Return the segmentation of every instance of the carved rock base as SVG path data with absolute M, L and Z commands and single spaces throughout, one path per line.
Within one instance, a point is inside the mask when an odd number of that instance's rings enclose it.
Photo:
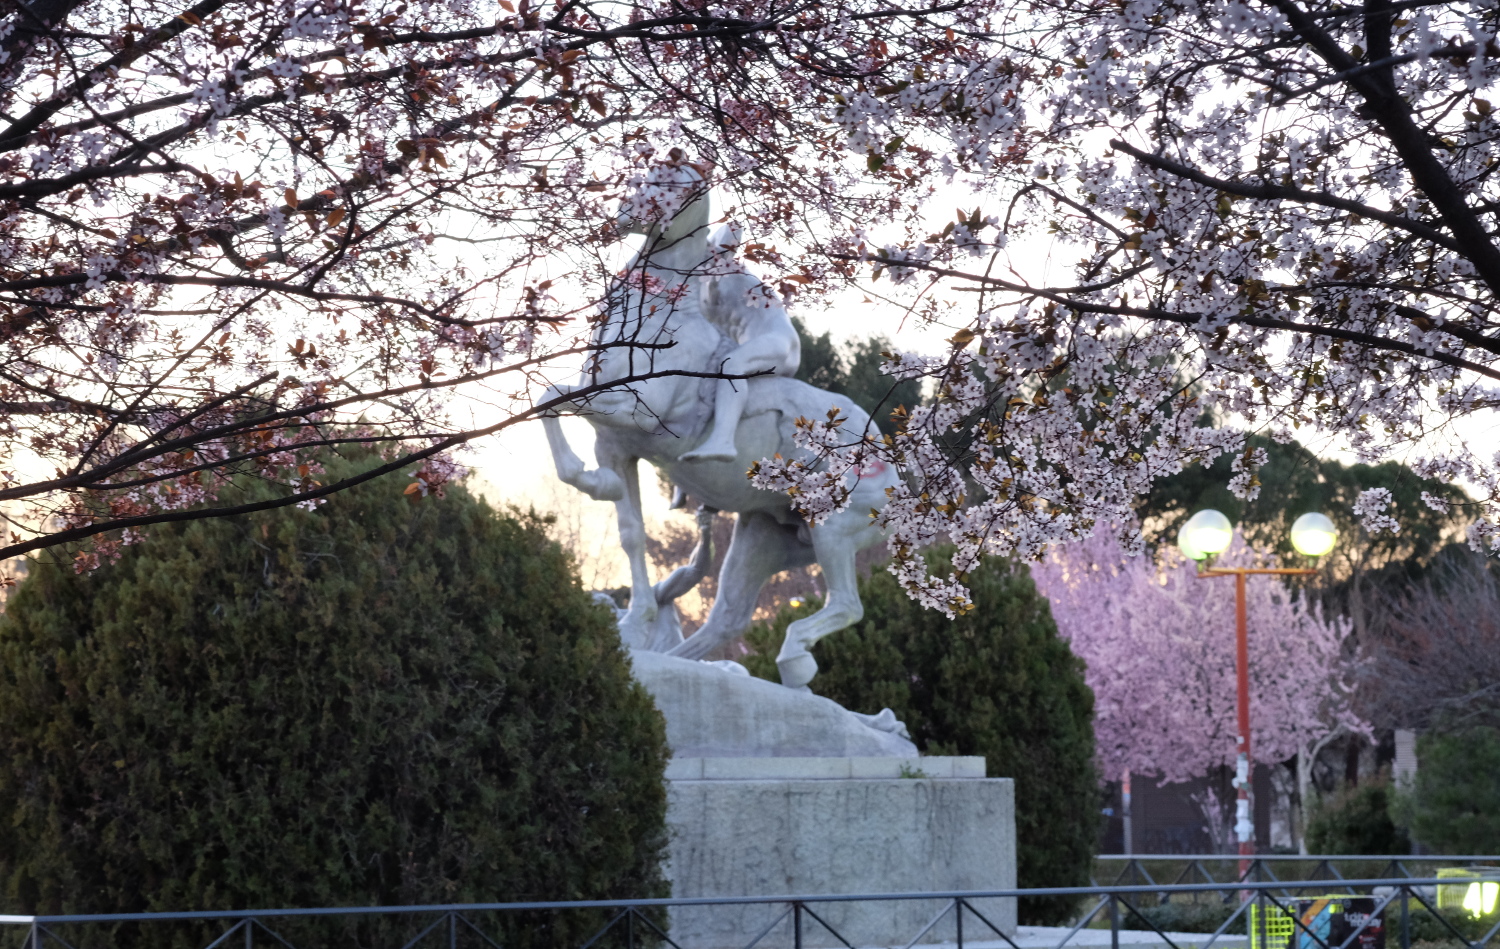
M 1006 889 L 1016 886 L 1013 781 L 966 777 L 903 778 L 899 777 L 745 778 L 670 779 L 668 821 L 672 836 L 668 869 L 675 897 L 883 893 Z M 812 909 L 854 946 L 902 946 L 910 942 L 945 904 L 937 899 L 883 902 L 810 904 Z M 741 949 L 783 911 L 786 906 L 752 905 L 676 908 L 672 911 L 670 936 L 686 949 Z M 865 759 L 830 759 L 792 767 L 834 774 L 913 771 L 973 773 L 975 759 Z M 757 759 L 673 763 L 680 772 L 754 775 Z M 1016 909 L 1014 899 L 977 900 L 974 907 L 1010 935 L 1016 931 Z M 838 947 L 843 943 L 809 917 L 803 917 L 804 947 Z M 758 944 L 766 949 L 785 949 L 794 943 L 790 919 L 779 924 Z M 955 934 L 951 915 L 920 938 L 922 943 L 952 942 Z M 971 916 L 965 918 L 965 940 L 999 938 Z M 784 773 L 789 759 L 761 759 L 770 775 Z

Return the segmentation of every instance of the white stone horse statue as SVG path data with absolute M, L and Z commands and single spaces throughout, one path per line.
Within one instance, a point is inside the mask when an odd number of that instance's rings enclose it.
M 592 497 L 616 502 L 620 539 L 630 563 L 632 598 L 620 625 L 625 642 L 640 648 L 661 637 L 655 623 L 658 604 L 646 563 L 638 464 L 644 458 L 701 503 L 738 516 L 719 578 L 718 593 L 707 620 L 695 634 L 665 650 L 683 658 L 700 658 L 748 630 L 760 588 L 775 573 L 817 562 L 822 572 L 828 598 L 821 611 L 790 624 L 777 660 L 783 685 L 803 689 L 818 670 L 809 648 L 822 637 L 855 623 L 864 615 L 857 589 L 855 553 L 883 539 L 869 512 L 882 506 L 898 474 L 879 462 L 861 472 L 845 510 L 812 527 L 791 509 L 787 495 L 753 488 L 745 474 L 754 462 L 778 454 L 791 459 L 803 454 L 793 441 L 797 418 L 821 419 L 835 407 L 852 435 L 870 430 L 868 415 L 848 398 L 781 375 L 762 375 L 737 382 L 748 390 L 732 442 L 739 456 L 730 461 L 681 457 L 707 441 L 719 380 L 700 375 L 718 372 L 735 345 L 718 327 L 735 323 L 713 308 L 753 305 L 761 283 L 738 268 L 722 268 L 723 248 L 710 246 L 706 180 L 690 164 L 678 163 L 657 175 L 654 196 L 627 198 L 619 222 L 646 239 L 613 288 L 592 341 L 599 348 L 582 376 L 582 385 L 593 386 L 650 372 L 691 372 L 700 376 L 666 375 L 627 384 L 565 404 L 565 410 L 585 416 L 596 431 L 596 469 L 588 469 L 567 442 L 556 416 L 543 419 L 559 478 Z M 549 391 L 548 397 L 566 396 L 579 387 L 561 386 Z

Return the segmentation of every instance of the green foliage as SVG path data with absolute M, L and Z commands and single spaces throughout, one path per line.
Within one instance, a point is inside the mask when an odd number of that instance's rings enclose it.
M 1152 928 L 1164 932 L 1215 933 L 1239 907 L 1238 902 L 1226 903 L 1214 893 L 1201 900 L 1173 900 L 1155 905 L 1141 905 L 1133 912 L 1122 907 L 1120 911 L 1121 928 L 1131 930 L 1148 930 Z M 1245 921 L 1243 915 L 1225 931 L 1229 934 L 1244 935 Z
M 1410 938 L 1414 946 L 1425 944 L 1433 949 L 1439 946 L 1449 949 L 1471 949 L 1471 945 L 1481 940 L 1495 922 L 1494 917 L 1475 917 L 1462 910 L 1442 910 L 1441 918 L 1413 900 L 1408 910 Z M 1386 912 L 1388 940 L 1392 934 L 1399 936 L 1400 919 L 1398 906 L 1391 906 Z
M 1443 733 L 1426 733 L 1418 741 L 1418 766 L 1411 792 L 1402 796 L 1398 814 L 1415 838 L 1431 851 L 1441 853 L 1500 853 L 1500 729 L 1480 726 Z
M 665 889 L 659 866 L 664 840 L 664 726 L 647 693 L 634 682 L 610 621 L 581 588 L 573 565 L 535 515 L 499 514 L 461 488 L 415 505 L 402 497 L 402 483 L 379 479 L 331 498 L 314 512 L 284 508 L 247 517 L 158 526 L 116 564 L 82 575 L 48 561 L 34 564 L 0 623 L 0 913 L 79 913 L 660 896 Z M 563 920 L 516 920 L 523 946 L 575 939 L 598 920 L 579 915 Z M 344 928 L 363 942 L 396 940 L 417 920 L 402 919 L 394 936 L 372 922 Z M 330 476 L 346 476 L 356 463 L 333 461 Z
M 906 724 L 921 752 L 935 755 L 984 755 L 989 776 L 1015 778 L 1019 881 L 1024 886 L 1087 885 L 1098 826 L 1097 780 L 1092 727 L 1093 697 L 1084 680 L 1082 664 L 1057 634 L 1047 602 L 1037 592 L 1025 567 L 991 558 L 967 578 L 976 608 L 955 621 L 916 605 L 886 571 L 877 571 L 859 583 L 866 614 L 859 624 L 824 638 L 813 650 L 821 669 L 811 688 L 853 710 L 872 714 L 888 706 Z M 816 610 L 820 604 L 806 601 L 800 607 L 783 609 L 769 624 L 757 625 L 746 639 L 752 650 L 745 663 L 756 676 L 777 678 L 774 658 L 789 623 Z M 1050 898 L 1026 901 L 1021 908 L 1024 920 L 1040 923 L 1060 922 L 1073 911 L 1072 900 Z
M 883 360 L 882 352 L 891 349 L 891 342 L 881 336 L 852 342 L 842 348 L 833 342 L 830 333 L 812 336 L 798 317 L 791 319 L 801 339 L 801 358 L 797 378 L 824 389 L 845 395 L 870 414 L 883 433 L 891 433 L 896 429 L 890 413 L 898 407 L 913 408 L 922 402 L 921 380 L 896 381 L 881 371 Z
M 1298 443 L 1280 444 L 1265 437 L 1251 436 L 1249 446 L 1266 449 L 1268 462 L 1257 475 L 1264 486 L 1257 499 L 1245 503 L 1228 492 L 1232 458 L 1224 455 L 1209 467 L 1195 466 L 1157 482 L 1149 494 L 1136 508 L 1152 544 L 1175 543 L 1177 530 L 1190 515 L 1206 507 L 1222 511 L 1243 531 L 1249 543 L 1261 549 L 1275 550 L 1286 562 L 1304 565 L 1304 559 L 1290 546 L 1290 524 L 1303 513 L 1320 510 L 1335 522 L 1341 539 L 1333 554 L 1340 577 L 1357 570 L 1384 569 L 1408 571 L 1426 566 L 1470 519 L 1464 508 L 1468 498 L 1458 486 L 1419 478 L 1407 467 L 1393 461 L 1373 466 L 1319 458 Z M 1393 501 L 1387 512 L 1403 525 L 1399 534 L 1368 535 L 1353 516 L 1353 506 L 1362 490 L 1379 487 L 1390 489 Z M 1451 502 L 1448 514 L 1433 511 L 1420 498 L 1424 491 Z
M 1313 854 L 1405 854 L 1410 852 L 1410 842 L 1405 830 L 1397 826 L 1392 817 L 1394 791 L 1388 780 L 1382 778 L 1347 787 L 1319 802 L 1310 810 L 1306 833 L 1307 846 Z

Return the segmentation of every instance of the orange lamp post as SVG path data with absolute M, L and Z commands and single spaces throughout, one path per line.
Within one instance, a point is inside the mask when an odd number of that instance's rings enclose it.
M 1248 874 L 1255 850 L 1250 793 L 1252 757 L 1248 646 L 1247 577 L 1252 575 L 1313 576 L 1317 570 L 1305 568 L 1255 568 L 1206 566 L 1199 569 L 1198 578 L 1235 577 L 1235 649 L 1237 730 L 1235 784 L 1237 791 L 1235 827 L 1240 857 L 1239 870 L 1242 879 Z M 1178 536 L 1179 548 L 1191 559 L 1202 561 L 1227 549 L 1233 537 L 1232 525 L 1222 513 L 1210 509 L 1197 512 L 1183 527 Z M 1312 557 L 1322 556 L 1332 549 L 1337 536 L 1332 522 L 1322 514 L 1310 513 L 1301 516 L 1293 525 L 1291 536 L 1294 547 L 1303 554 Z

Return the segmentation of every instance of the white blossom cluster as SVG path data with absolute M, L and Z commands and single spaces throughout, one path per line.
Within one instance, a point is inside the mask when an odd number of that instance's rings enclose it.
M 952 612 L 966 607 L 963 573 L 982 552 L 1036 558 L 1050 545 L 1087 536 L 1097 523 L 1129 523 L 1133 502 L 1160 477 L 1232 452 L 1232 492 L 1253 499 L 1265 453 L 1244 448 L 1248 431 L 1341 444 L 1364 461 L 1405 460 L 1424 476 L 1462 484 L 1472 493 L 1470 541 L 1500 551 L 1500 455 L 1468 436 L 1491 425 L 1500 377 L 1500 193 L 1492 173 L 1499 163 L 1500 15 L 1491 2 L 1345 5 L 1287 0 L 1127 0 L 1102 7 L 1052 3 L 996 6 L 989 32 L 956 45 L 966 63 L 919 67 L 908 80 L 845 99 L 837 116 L 851 150 L 882 169 L 890 157 L 922 151 L 984 204 L 936 235 L 915 224 L 904 241 L 859 239 L 851 251 L 896 285 L 929 296 L 952 284 L 980 302 L 943 357 L 890 356 L 887 372 L 929 379 L 936 402 L 910 412 L 892 438 L 803 436 L 813 457 L 761 466 L 759 481 L 793 491 L 812 517 L 826 516 L 839 495 L 825 486 L 873 457 L 895 465 L 907 476 L 880 517 L 891 532 L 895 573 L 923 603 Z M 1377 488 L 1361 496 L 1354 512 L 1372 532 L 1399 531 L 1388 492 Z M 919 550 L 936 541 L 958 546 L 952 577 L 928 577 Z M 957 306 L 926 312 L 953 325 Z M 1044 246 L 1051 273 L 1033 255 Z

